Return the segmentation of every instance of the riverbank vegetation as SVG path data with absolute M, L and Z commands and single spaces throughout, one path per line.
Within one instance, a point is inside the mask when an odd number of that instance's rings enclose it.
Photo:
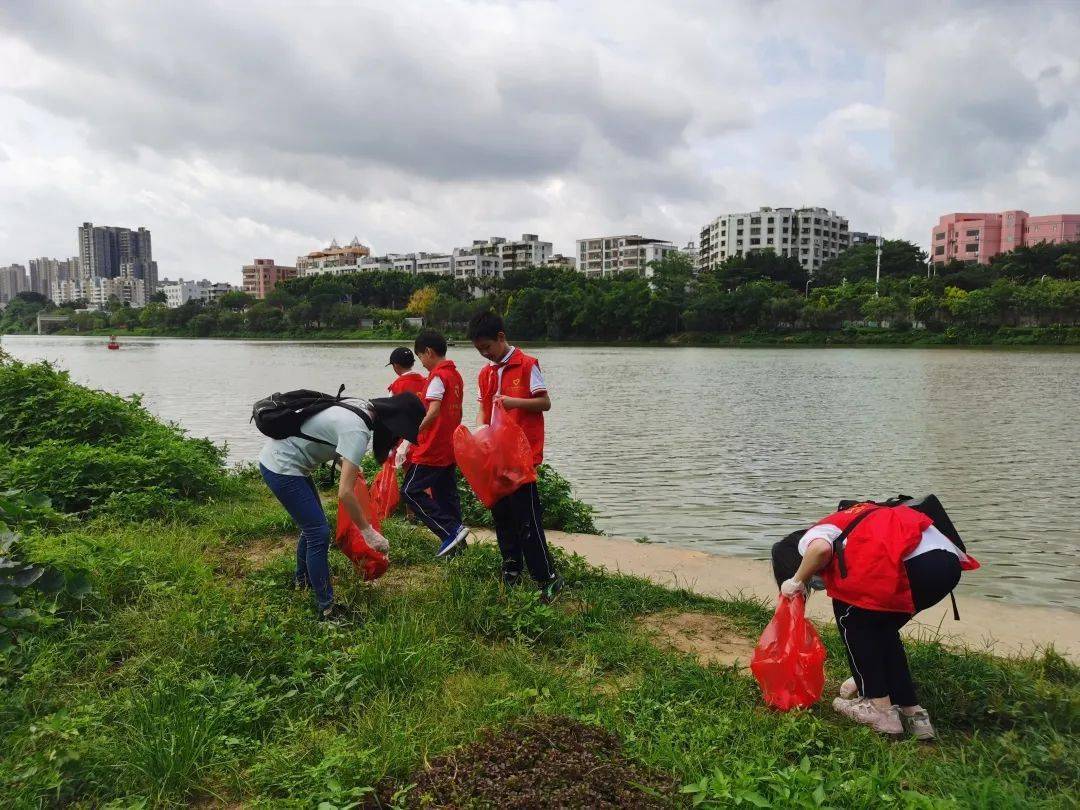
M 456 337 L 474 310 L 488 305 L 505 314 L 512 336 L 524 340 L 756 345 L 879 345 L 1080 344 L 1080 243 L 1024 247 L 998 256 L 987 266 L 953 262 L 928 273 L 923 252 L 913 244 L 899 240 L 884 242 L 880 286 L 875 285 L 875 245 L 856 245 L 809 277 L 794 259 L 765 252 L 730 258 L 716 269 L 696 274 L 682 255 L 654 264 L 649 280 L 628 274 L 589 280 L 573 270 L 546 268 L 510 272 L 505 278 L 481 280 L 471 287 L 462 280 L 391 273 L 307 277 L 282 283 L 262 302 L 236 291 L 209 305 L 196 300 L 172 310 L 159 301 L 135 310 L 115 302 L 103 313 L 71 313 L 69 332 L 127 331 L 136 334 L 185 336 L 406 339 L 413 333 L 405 318 L 418 317 Z M 38 310 L 49 307 L 33 294 L 21 294 L 0 319 L 0 331 L 31 331 Z
M 558 555 L 569 589 L 555 605 L 543 606 L 529 589 L 502 590 L 498 582 L 498 554 L 490 544 L 475 544 L 449 563 L 434 560 L 435 539 L 402 519 L 386 523 L 393 564 L 378 583 L 360 583 L 340 554 L 331 554 L 338 592 L 355 618 L 342 629 L 314 623 L 308 595 L 287 590 L 295 529 L 252 471 L 227 472 L 219 449 L 157 423 L 134 401 L 86 391 L 49 367 L 6 362 L 0 394 L 17 385 L 24 395 L 0 398 L 0 441 L 6 449 L 0 472 L 0 520 L 22 537 L 0 550 L 0 578 L 36 565 L 51 572 L 41 588 L 0 586 L 6 643 L 0 646 L 0 787 L 5 806 L 141 806 L 408 807 L 525 802 L 548 807 L 555 796 L 577 804 L 661 807 L 700 801 L 704 806 L 843 807 L 1072 807 L 1080 781 L 1080 670 L 1050 651 L 1022 661 L 949 650 L 929 640 L 910 645 L 911 662 L 942 739 L 933 747 L 890 742 L 839 721 L 824 701 L 811 711 L 782 715 L 766 709 L 746 672 L 679 653 L 649 634 L 678 612 L 701 614 L 735 639 L 755 639 L 769 617 L 766 605 L 706 598 L 595 569 L 578 556 Z M 124 473 L 109 455 L 144 445 L 153 448 L 173 508 L 142 510 L 150 479 Z M 829 689 L 845 675 L 839 638 L 827 627 Z M 69 444 L 38 456 L 39 475 L 28 479 L 17 459 L 58 440 Z M 71 476 L 90 483 L 76 499 L 49 482 Z M 193 460 L 200 482 L 178 474 Z M 515 780 L 506 763 L 516 763 L 528 777 Z M 50 486 L 51 504 L 33 490 Z

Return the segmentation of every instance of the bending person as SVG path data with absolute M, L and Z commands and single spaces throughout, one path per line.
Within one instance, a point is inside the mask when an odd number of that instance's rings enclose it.
M 919 704 L 899 631 L 919 611 L 935 605 L 951 593 L 960 580 L 961 570 L 977 568 L 978 564 L 937 529 L 929 517 L 907 506 L 885 507 L 862 502 L 827 517 L 806 532 L 798 544 L 804 559 L 793 577 L 781 584 L 781 593 L 790 599 L 806 595 L 806 584 L 813 575 L 821 573 L 831 602 L 852 675 L 842 686 L 833 706 L 838 712 L 881 733 L 895 735 L 907 732 L 921 740 L 934 740 L 935 733 L 927 711 Z M 850 533 L 844 540 L 841 535 L 850 528 Z
M 369 401 L 353 399 L 328 407 L 305 420 L 302 425 L 303 436 L 267 440 L 260 454 L 259 469 L 267 485 L 300 529 L 292 588 L 313 590 L 318 618 L 323 621 L 339 621 L 344 618 L 345 610 L 334 602 L 328 559 L 331 530 L 316 487 L 311 477 L 314 471 L 337 455 L 341 457 L 341 472 L 338 493 L 339 499 L 371 548 L 385 553 L 389 549 L 386 539 L 371 526 L 354 492 L 354 485 L 359 475 L 362 458 L 370 445 L 377 460 L 384 461 L 398 439 L 416 442 L 418 427 L 424 415 L 424 408 L 415 394 L 405 394 Z

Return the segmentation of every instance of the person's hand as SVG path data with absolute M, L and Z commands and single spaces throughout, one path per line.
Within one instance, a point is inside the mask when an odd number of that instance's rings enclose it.
M 384 554 L 389 553 L 389 544 L 385 537 L 373 527 L 370 526 L 362 530 L 361 534 L 369 546 L 374 550 Z
M 799 595 L 806 596 L 806 587 L 804 583 L 799 580 L 794 578 L 790 578 L 782 583 L 780 590 L 782 595 L 787 598 L 792 599 Z
M 502 405 L 505 411 L 509 411 L 515 409 L 518 405 L 518 399 L 511 397 L 507 397 L 502 394 L 496 394 L 493 401 Z
M 394 465 L 396 469 L 401 469 L 406 462 L 408 451 L 410 447 L 410 442 L 406 440 L 402 440 L 398 445 L 396 452 Z

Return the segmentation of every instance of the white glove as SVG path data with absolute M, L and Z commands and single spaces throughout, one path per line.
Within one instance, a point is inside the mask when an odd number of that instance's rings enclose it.
M 407 454 L 411 444 L 408 440 L 401 440 L 397 447 L 394 465 L 396 469 L 401 469 L 406 462 Z
M 369 546 L 374 550 L 384 554 L 389 553 L 389 544 L 385 537 L 373 527 L 369 526 L 361 531 L 362 536 Z
M 801 594 L 805 597 L 806 593 L 806 587 L 804 583 L 799 580 L 794 578 L 790 578 L 782 583 L 780 590 L 782 595 L 787 598 L 791 599 Z

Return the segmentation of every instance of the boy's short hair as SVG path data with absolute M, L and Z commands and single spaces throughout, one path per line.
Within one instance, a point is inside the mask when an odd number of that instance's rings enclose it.
M 445 356 L 447 352 L 447 342 L 444 336 L 438 332 L 432 329 L 424 329 L 416 337 L 414 343 L 414 349 L 415 353 L 420 354 L 428 349 L 432 349 L 440 356 Z
M 486 310 L 477 313 L 473 316 L 468 325 L 467 336 L 469 340 L 474 341 L 478 339 L 485 338 L 496 340 L 500 332 L 505 334 L 505 327 L 502 317 L 492 310 Z

